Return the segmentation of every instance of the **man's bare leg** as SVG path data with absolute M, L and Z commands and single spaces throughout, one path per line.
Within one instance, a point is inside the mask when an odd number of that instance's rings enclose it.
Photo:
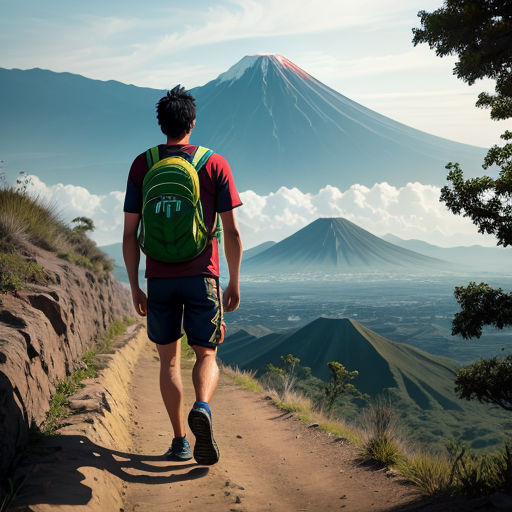
M 191 346 L 196 354 L 196 361 L 193 368 L 192 377 L 196 395 L 196 401 L 209 402 L 217 386 L 219 378 L 219 369 L 216 360 L 217 350 L 196 345 Z
M 185 436 L 185 432 L 182 413 L 182 401 L 183 393 L 181 376 L 180 357 L 181 341 L 177 341 L 166 345 L 156 345 L 160 356 L 160 388 L 163 400 L 169 416 L 174 432 L 174 437 L 181 437 Z
M 216 360 L 216 349 L 214 349 L 193 345 L 192 347 L 196 354 L 196 360 L 192 374 L 196 397 L 196 403 L 189 413 L 188 420 L 189 425 L 192 432 L 196 438 L 193 455 L 196 461 L 200 464 L 208 465 L 215 464 L 219 459 L 219 449 L 213 437 L 211 414 L 208 403 L 213 395 L 219 379 L 219 370 Z

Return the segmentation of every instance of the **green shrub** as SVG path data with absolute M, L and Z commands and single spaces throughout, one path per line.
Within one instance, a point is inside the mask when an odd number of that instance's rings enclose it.
M 11 292 L 20 289 L 24 283 L 29 282 L 42 284 L 46 282 L 46 273 L 43 267 L 32 261 L 28 261 L 20 255 L 12 253 L 0 253 L 0 292 Z
M 132 318 L 127 317 L 121 320 L 118 319 L 113 320 L 109 327 L 100 340 L 97 345 L 97 353 L 106 353 L 111 352 L 112 348 L 112 341 L 115 336 L 123 334 L 126 332 L 127 327 L 136 321 Z
M 79 255 L 72 253 L 58 253 L 58 257 L 65 260 L 91 270 L 98 270 L 92 263 L 89 259 L 84 256 Z
M 470 497 L 490 495 L 495 492 L 512 492 L 512 448 L 510 444 L 506 444 L 503 448 L 487 454 L 477 455 L 466 447 L 463 442 L 452 442 L 448 447 L 452 468 L 451 472 L 453 477 L 455 491 Z

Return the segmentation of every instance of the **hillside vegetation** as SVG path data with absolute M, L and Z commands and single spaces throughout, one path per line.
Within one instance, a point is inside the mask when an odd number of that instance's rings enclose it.
M 60 219 L 55 207 L 27 195 L 22 186 L 14 187 L 5 186 L 0 189 L 0 291 L 4 292 L 17 290 L 26 282 L 45 283 L 45 273 L 44 268 L 34 262 L 29 246 L 30 244 L 55 253 L 61 258 L 77 264 L 93 271 L 100 277 L 113 269 L 113 263 L 86 234 L 81 225 L 77 225 L 74 229 L 68 226 Z
M 259 337 L 242 330 L 228 336 L 219 350 L 219 357 L 226 363 L 247 370 L 254 370 L 260 378 L 268 371 L 268 365 L 281 365 L 281 355 L 294 354 L 309 371 L 296 372 L 296 389 L 310 397 L 315 404 L 323 399 L 323 386 L 330 378 L 328 364 L 331 360 L 340 362 L 350 371 L 359 371 L 353 382 L 357 389 L 373 398 L 383 394 L 392 402 L 404 431 L 409 439 L 442 451 L 448 439 L 456 438 L 464 440 L 474 449 L 492 448 L 504 441 L 512 421 L 506 412 L 493 409 L 487 405 L 467 402 L 458 398 L 454 390 L 454 381 L 458 365 L 450 359 L 433 355 L 406 344 L 392 341 L 351 319 L 319 318 L 300 329 L 285 333 L 270 333 Z M 363 403 L 359 400 L 345 400 L 336 402 L 333 412 L 348 419 L 356 418 Z
M 387 477 L 401 476 L 418 487 L 423 494 L 431 496 L 452 497 L 462 495 L 468 498 L 491 495 L 496 492 L 510 492 L 512 488 L 511 470 L 512 466 L 512 452 L 507 445 L 485 454 L 477 454 L 462 441 L 446 440 L 442 452 L 430 446 L 420 447 L 405 436 L 400 426 L 401 419 L 396 408 L 387 399 L 380 397 L 370 402 L 355 421 L 347 421 L 345 411 L 334 416 L 326 411 L 320 399 L 313 399 L 300 389 L 299 382 L 289 373 L 285 371 L 281 382 L 271 382 L 264 376 L 257 378 L 254 370 L 241 370 L 237 367 L 223 366 L 222 370 L 238 385 L 255 392 L 264 391 L 276 406 L 293 414 L 312 428 L 318 428 L 336 436 L 335 442 L 350 442 L 358 448 L 360 463 L 368 463 L 379 468 L 386 468 Z

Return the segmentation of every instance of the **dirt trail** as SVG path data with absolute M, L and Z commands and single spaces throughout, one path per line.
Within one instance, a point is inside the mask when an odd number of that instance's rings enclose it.
M 305 424 L 278 410 L 261 395 L 235 387 L 228 382 L 226 377 L 222 378 L 212 403 L 215 436 L 221 451 L 220 463 L 210 467 L 198 466 L 193 460 L 185 463 L 168 462 L 160 458 L 171 442 L 170 425 L 159 391 L 158 377 L 159 363 L 155 348 L 150 345 L 141 354 L 132 377 L 129 393 L 135 406 L 132 426 L 133 450 L 144 463 L 125 470 L 138 477 L 136 482 L 124 483 L 126 495 L 125 512 L 185 510 L 232 511 L 376 511 L 402 510 L 401 506 L 414 501 L 416 496 L 413 489 L 387 477 L 383 471 L 377 471 L 358 466 L 354 461 L 355 453 L 352 446 L 337 442 L 328 434 L 308 428 Z M 190 373 L 191 362 L 184 362 L 185 411 L 189 411 L 194 399 Z M 193 435 L 188 431 L 187 437 L 193 442 Z

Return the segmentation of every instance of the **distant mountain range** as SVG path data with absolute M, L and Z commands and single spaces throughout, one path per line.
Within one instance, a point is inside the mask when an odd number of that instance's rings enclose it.
M 271 272 L 277 273 L 304 272 L 330 272 L 334 271 L 342 273 L 387 271 L 408 269 L 417 272 L 451 268 L 449 262 L 434 258 L 397 246 L 374 235 L 344 218 L 319 218 L 294 234 L 243 261 L 243 270 L 250 273 Z
M 155 121 L 155 104 L 165 91 L 142 88 L 113 81 L 103 82 L 68 73 L 57 73 L 40 69 L 22 70 L 0 69 L 0 159 L 5 160 L 5 170 L 12 175 L 21 170 L 36 174 L 48 184 L 63 183 L 85 186 L 90 192 L 101 194 L 113 190 L 124 190 L 130 165 L 134 157 L 148 147 L 162 141 L 162 135 Z
M 346 188 L 356 182 L 369 186 L 382 181 L 398 186 L 413 181 L 439 185 L 445 181 L 447 161 L 460 161 L 468 176 L 479 174 L 485 150 L 434 136 L 404 125 L 364 107 L 323 84 L 284 57 L 277 55 L 256 55 L 245 57 L 227 71 L 205 85 L 191 90 L 197 101 L 198 122 L 191 142 L 209 146 L 227 157 L 231 163 L 239 190 L 252 189 L 259 193 L 268 193 L 282 186 L 295 186 L 306 192 L 316 192 L 326 184 Z M 138 87 L 113 81 L 104 82 L 77 75 L 40 70 L 0 69 L 0 159 L 4 159 L 6 171 L 13 174 L 21 170 L 36 174 L 49 184 L 60 182 L 84 186 L 94 193 L 124 189 L 128 170 L 133 158 L 148 147 L 164 141 L 155 119 L 155 104 L 165 91 Z
M 456 264 L 481 270 L 492 272 L 512 271 L 512 248 L 494 247 L 486 247 L 478 245 L 466 246 L 458 246 L 446 248 L 433 245 L 423 241 L 415 239 L 411 239 L 405 240 L 389 233 L 381 237 L 387 241 L 401 247 L 424 254 L 424 255 L 449 261 Z
M 404 270 L 415 273 L 429 272 L 435 270 L 467 271 L 472 269 L 485 272 L 512 271 L 512 248 L 486 247 L 477 245 L 442 248 L 420 240 L 404 240 L 390 233 L 380 238 L 344 218 L 320 218 L 280 242 L 266 241 L 243 252 L 242 273 L 271 273 L 330 272 L 343 273 L 380 272 Z M 100 247 L 103 251 L 117 263 L 114 273 L 119 280 L 127 281 L 122 254 L 122 243 L 117 243 Z M 221 245 L 220 250 L 221 268 L 226 277 L 227 266 Z M 145 269 L 145 260 L 142 254 L 140 267 Z
M 361 391 L 374 397 L 380 394 L 387 394 L 391 396 L 400 419 L 411 428 L 415 440 L 443 445 L 445 439 L 456 436 L 472 442 L 473 448 L 494 444 L 503 436 L 502 423 L 509 419 L 505 413 L 474 402 L 469 402 L 459 399 L 454 392 L 454 379 L 458 365 L 452 360 L 430 354 L 407 344 L 394 342 L 378 334 L 352 319 L 319 318 L 301 328 L 283 333 L 268 333 L 264 331 L 259 337 L 242 329 L 227 337 L 219 349 L 219 357 L 224 363 L 244 369 L 256 370 L 260 377 L 265 371 L 269 363 L 280 366 L 280 355 L 292 354 L 300 359 L 301 365 L 310 367 L 313 375 L 323 380 L 330 379 L 327 363 L 331 361 L 339 361 L 349 370 L 358 370 L 359 374 L 354 381 L 355 386 Z

